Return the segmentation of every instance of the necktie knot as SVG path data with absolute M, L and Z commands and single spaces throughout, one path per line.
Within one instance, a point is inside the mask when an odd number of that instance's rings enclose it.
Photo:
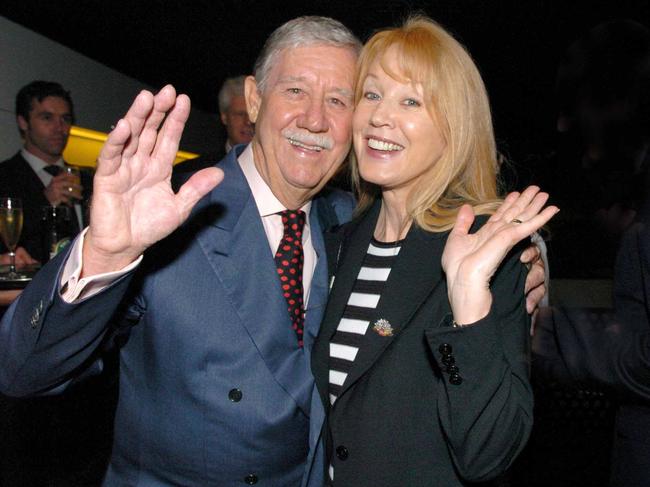
M 62 168 L 58 166 L 54 165 L 49 165 L 43 168 L 43 169 L 48 173 L 53 176 L 57 176 L 62 170 Z
M 304 211 L 300 210 L 285 210 L 280 213 L 281 214 L 284 230 L 285 235 L 301 237 L 304 227 L 306 220 L 306 216 Z

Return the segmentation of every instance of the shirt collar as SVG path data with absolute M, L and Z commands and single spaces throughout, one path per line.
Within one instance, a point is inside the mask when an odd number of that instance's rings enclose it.
M 249 185 L 259 211 L 260 216 L 263 217 L 278 213 L 287 209 L 276 197 L 270 188 L 259 173 L 255 165 L 252 144 L 249 144 L 240 155 L 238 159 L 239 164 Z M 311 201 L 309 201 L 301 208 L 308 216 L 311 206 Z
M 51 165 L 55 165 L 61 167 L 65 167 L 64 163 L 63 158 L 59 158 L 54 164 L 50 164 L 44 161 L 30 152 L 24 148 L 20 150 L 22 156 L 27 162 L 37 175 L 41 171 L 46 167 Z

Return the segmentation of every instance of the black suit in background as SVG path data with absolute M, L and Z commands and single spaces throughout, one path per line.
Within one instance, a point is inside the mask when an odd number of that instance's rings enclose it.
M 113 418 L 117 399 L 116 358 L 115 354 L 106 356 L 104 373 L 70 389 L 61 395 L 22 399 L 15 399 L 0 395 L 0 486 L 41 487 L 45 486 L 86 487 L 99 486 L 103 477 L 112 445 Z M 0 195 L 21 198 L 23 204 L 24 222 L 20 243 L 35 259 L 45 262 L 49 257 L 49 249 L 44 247 L 44 229 L 41 221 L 42 207 L 51 205 L 44 194 L 44 185 L 20 152 L 0 164 Z M 91 194 L 92 176 L 89 172 L 81 171 L 84 200 L 82 206 L 84 218 L 87 214 L 86 206 Z M 6 251 L 0 242 L 0 252 Z M 71 208 L 71 217 L 76 218 Z
M 25 247 L 32 257 L 44 263 L 49 257 L 49 250 L 45 244 L 44 226 L 41 220 L 42 216 L 42 207 L 51 205 L 44 194 L 45 187 L 38 176 L 19 152 L 11 158 L 0 163 L 0 196 L 16 197 L 22 200 L 24 217 L 23 228 L 19 245 Z M 87 207 L 92 190 L 92 174 L 85 170 L 81 170 L 81 183 L 83 187 L 82 214 L 86 225 Z M 72 238 L 78 232 L 78 225 L 74 225 Z M 4 246 L 0 243 L 0 252 L 6 252 Z M 71 207 L 71 217 L 77 219 Z
M 546 308 L 540 312 L 534 342 L 534 372 L 541 378 L 582 383 L 594 383 L 610 387 L 620 393 L 621 404 L 617 412 L 615 437 L 612 458 L 612 487 L 637 487 L 650 486 L 650 226 L 650 205 L 646 204 L 637 222 L 624 236 L 616 263 L 614 285 L 614 313 L 610 310 Z

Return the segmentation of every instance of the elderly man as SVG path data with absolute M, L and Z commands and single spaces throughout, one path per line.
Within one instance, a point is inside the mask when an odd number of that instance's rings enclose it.
M 327 273 L 322 230 L 350 218 L 353 199 L 342 191 L 316 196 L 349 152 L 354 69 L 359 43 L 342 24 L 326 18 L 299 18 L 280 27 L 268 40 L 256 64 L 255 77 L 246 80 L 249 113 L 259 130 L 249 147 L 238 146 L 219 166 L 194 174 L 176 195 L 169 188 L 170 165 L 189 111 L 189 99 L 167 86 L 155 96 L 142 92 L 112 133 L 101 153 L 96 176 L 90 227 L 67 256 L 60 256 L 44 268 L 7 315 L 1 327 L 0 378 L 3 393 L 25 395 L 61 388 L 85 371 L 108 339 L 121 343 L 120 386 L 113 454 L 105 481 L 106 485 L 237 485 L 258 483 L 279 486 L 321 483 L 322 463 L 312 465 L 323 413 L 313 389 L 309 355 L 327 297 Z M 303 244 L 291 248 L 304 254 L 295 267 L 275 263 L 276 248 L 287 246 L 291 235 Z M 302 287 L 299 279 L 280 281 L 278 267 L 290 277 L 302 270 Z M 126 266 L 126 273 L 96 294 L 97 289 Z M 296 214 L 299 221 L 286 226 L 282 222 Z M 159 136 L 155 130 L 169 111 Z M 291 297 L 282 286 L 291 286 Z M 224 174 L 223 184 L 213 188 Z
M 67 256 L 60 256 L 43 269 L 7 314 L 0 329 L 0 385 L 3 391 L 17 396 L 58 389 L 87 370 L 97 351 L 109 340 L 121 345 L 120 392 L 112 460 L 105 481 L 106 485 L 187 486 L 260 484 L 278 486 L 321 485 L 324 471 L 319 436 L 324 414 L 310 372 L 310 354 L 327 298 L 327 270 L 322 230 L 350 218 L 353 202 L 347 193 L 320 191 L 345 158 L 350 147 L 354 72 L 359 43 L 343 25 L 329 18 L 301 17 L 282 25 L 270 36 L 255 66 L 255 77 L 246 78 L 247 109 L 257 131 L 250 146 L 238 146 L 216 167 L 196 172 L 175 195 L 169 185 L 171 165 L 189 109 L 189 100 L 167 86 L 155 96 L 143 91 L 110 135 L 98 162 L 90 227 Z
M 254 127 L 249 118 L 244 93 L 245 75 L 225 79 L 218 94 L 220 119 L 226 131 L 227 136 L 225 145 L 220 151 L 185 161 L 174 166 L 174 174 L 181 174 L 196 171 L 203 168 L 213 166 L 223 158 L 235 145 L 248 143 L 252 140 L 254 133 Z

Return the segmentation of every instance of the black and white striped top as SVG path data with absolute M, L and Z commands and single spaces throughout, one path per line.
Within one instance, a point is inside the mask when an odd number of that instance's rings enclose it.
M 402 241 L 387 243 L 377 241 L 373 238 L 368 249 L 342 317 L 330 342 L 329 377 L 329 394 L 330 404 L 334 404 L 356 357 L 369 324 L 391 270 L 394 261 L 400 250 Z

